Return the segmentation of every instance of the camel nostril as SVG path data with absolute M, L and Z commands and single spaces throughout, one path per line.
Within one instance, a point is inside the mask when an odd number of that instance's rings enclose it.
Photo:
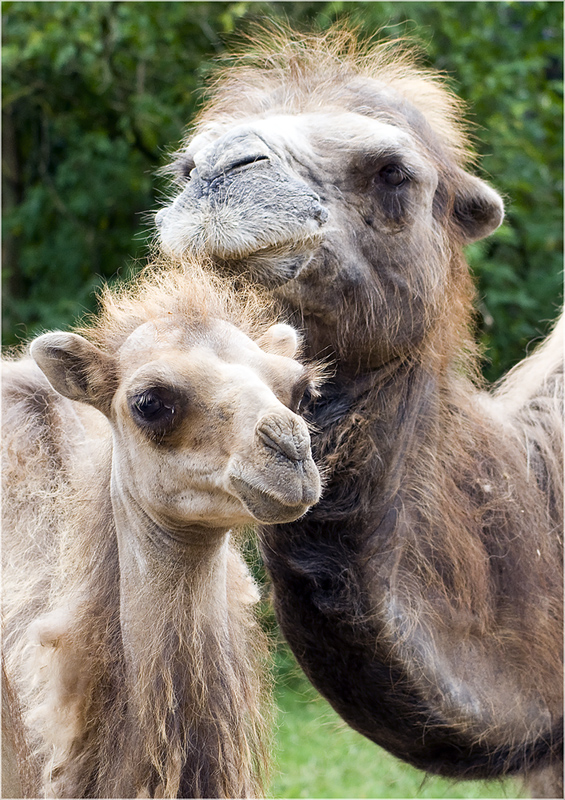
M 249 166 L 257 164 L 257 163 L 270 160 L 267 155 L 258 154 L 260 155 L 255 155 L 244 157 L 234 162 L 225 168 L 224 172 L 231 172 Z
M 280 422 L 270 419 L 262 421 L 257 428 L 257 434 L 264 445 L 294 462 L 302 462 L 310 456 L 310 438 L 306 426 L 297 425 L 292 422 Z
M 205 169 L 201 168 L 201 178 L 209 183 L 225 177 L 233 172 L 242 171 L 255 165 L 262 162 L 270 162 L 269 157 L 263 154 L 257 153 L 246 156 L 234 157 L 230 159 L 224 158 L 220 159 L 214 164 Z

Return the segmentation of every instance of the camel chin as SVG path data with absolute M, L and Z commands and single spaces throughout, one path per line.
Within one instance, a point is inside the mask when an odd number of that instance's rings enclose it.
M 296 503 L 280 497 L 280 491 L 276 494 L 271 490 L 267 490 L 240 477 L 232 476 L 230 484 L 240 500 L 256 521 L 266 524 L 275 524 L 295 521 L 306 513 L 312 503 L 317 501 L 320 494 L 313 491 L 305 492 L 298 492 L 306 495 L 312 498 L 309 502 L 306 497 L 302 498 Z
M 243 269 L 252 282 L 263 286 L 269 290 L 273 290 L 301 276 L 313 261 L 313 257 L 320 244 L 321 236 L 317 234 L 304 241 L 285 243 L 279 242 L 241 257 L 235 254 L 230 258 L 214 258 L 213 262 L 217 270 L 227 275 L 240 275 Z

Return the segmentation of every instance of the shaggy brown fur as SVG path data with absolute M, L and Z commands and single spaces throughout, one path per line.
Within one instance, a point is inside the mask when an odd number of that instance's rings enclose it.
M 157 215 L 162 245 L 178 257 L 194 249 L 211 255 L 217 270 L 269 286 L 280 305 L 305 331 L 309 355 L 335 357 L 337 374 L 308 409 L 316 428 L 313 449 L 329 471 L 323 499 L 305 520 L 263 531 L 263 553 L 274 584 L 276 611 L 282 629 L 307 675 L 349 724 L 387 749 L 423 769 L 461 778 L 532 772 L 550 763 L 557 793 L 562 770 L 562 327 L 557 328 L 545 346 L 490 393 L 481 390 L 471 326 L 474 290 L 461 246 L 489 234 L 502 222 L 503 205 L 495 191 L 467 171 L 474 159 L 461 118 L 461 105 L 440 77 L 420 68 L 409 50 L 402 44 L 358 45 L 351 32 L 335 29 L 319 37 L 280 32 L 260 35 L 234 64 L 220 71 L 194 128 L 171 166 L 179 194 Z
M 252 613 L 256 592 L 239 554 L 224 532 L 230 524 L 254 519 L 251 513 L 220 493 L 217 502 L 228 509 L 213 527 L 175 519 L 164 529 L 156 514 L 145 538 L 123 523 L 124 511 L 136 520 L 141 502 L 137 484 L 144 481 L 150 452 L 163 460 L 182 448 L 182 440 L 162 440 L 164 445 L 140 442 L 137 469 L 124 490 L 115 487 L 123 477 L 123 453 L 120 390 L 124 378 L 116 366 L 121 348 L 148 323 L 204 340 L 208 348 L 229 347 L 230 325 L 243 329 L 276 355 L 269 355 L 247 340 L 253 359 L 264 365 L 265 383 L 285 385 L 283 397 L 304 367 L 279 354 L 293 337 L 288 326 L 267 327 L 272 320 L 258 296 L 241 301 L 191 263 L 191 275 L 172 269 L 148 274 L 134 287 L 104 293 L 100 315 L 82 332 L 89 338 L 89 369 L 67 369 L 67 394 L 79 390 L 87 405 L 56 393 L 34 362 L 27 357 L 5 363 L 3 411 L 4 451 L 4 643 L 8 676 L 22 706 L 28 742 L 48 793 L 64 797 L 244 797 L 262 794 L 268 744 L 269 707 L 266 701 L 266 645 Z M 304 424 L 269 391 L 265 390 L 270 409 L 280 408 L 281 428 L 289 417 L 297 443 Z M 244 409 L 249 422 L 236 421 L 241 437 L 254 422 L 252 402 Z M 70 333 L 39 337 L 53 348 L 57 338 L 77 344 Z M 303 475 L 314 469 L 304 443 L 304 460 L 296 465 Z M 150 485 L 165 485 L 162 474 L 148 474 Z M 220 319 L 224 338 L 216 341 L 212 332 Z M 182 352 L 174 351 L 174 366 L 183 369 Z M 198 409 L 198 386 L 192 386 L 191 400 Z M 219 437 L 228 422 L 215 421 Z M 181 490 L 190 491 L 190 469 Z M 268 453 L 278 452 L 275 441 L 268 441 Z M 237 364 L 238 353 L 229 351 L 230 363 Z M 165 363 L 167 353 L 160 350 L 158 364 Z M 28 797 L 41 793 L 37 783 Z M 127 441 L 140 436 L 135 427 Z

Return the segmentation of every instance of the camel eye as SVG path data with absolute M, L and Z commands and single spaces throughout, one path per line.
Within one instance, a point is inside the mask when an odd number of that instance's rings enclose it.
M 408 181 L 408 177 L 405 171 L 399 166 L 395 164 L 389 164 L 381 169 L 379 173 L 379 177 L 382 182 L 388 186 L 393 187 L 399 187 Z
M 165 408 L 163 400 L 156 394 L 150 392 L 146 392 L 134 401 L 133 406 L 137 414 L 144 419 L 149 420 L 153 419 L 162 413 Z
M 176 410 L 174 399 L 170 390 L 151 388 L 133 396 L 130 400 L 129 404 L 133 419 L 141 427 L 147 427 L 153 432 L 162 433 L 171 428 L 174 422 Z

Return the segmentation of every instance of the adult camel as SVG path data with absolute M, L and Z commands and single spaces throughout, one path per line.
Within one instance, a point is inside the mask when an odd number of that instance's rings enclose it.
M 170 167 L 177 188 L 172 200 L 156 215 L 161 245 L 179 258 L 192 251 L 205 253 L 223 275 L 267 285 L 291 320 L 304 328 L 309 355 L 333 358 L 336 373 L 307 411 L 316 429 L 313 450 L 327 472 L 323 500 L 303 520 L 262 530 L 262 552 L 274 585 L 275 608 L 281 629 L 309 679 L 353 728 L 417 767 L 446 776 L 481 778 L 517 773 L 537 779 L 549 774 L 549 784 L 535 791 L 555 796 L 562 787 L 562 328 L 491 391 L 481 389 L 471 327 L 474 291 L 462 246 L 486 236 L 503 222 L 503 204 L 497 192 L 469 171 L 473 158 L 461 119 L 461 105 L 437 75 L 419 69 L 407 49 L 386 44 L 361 48 L 348 31 L 334 30 L 323 36 L 270 34 L 217 76 L 207 103 Z

